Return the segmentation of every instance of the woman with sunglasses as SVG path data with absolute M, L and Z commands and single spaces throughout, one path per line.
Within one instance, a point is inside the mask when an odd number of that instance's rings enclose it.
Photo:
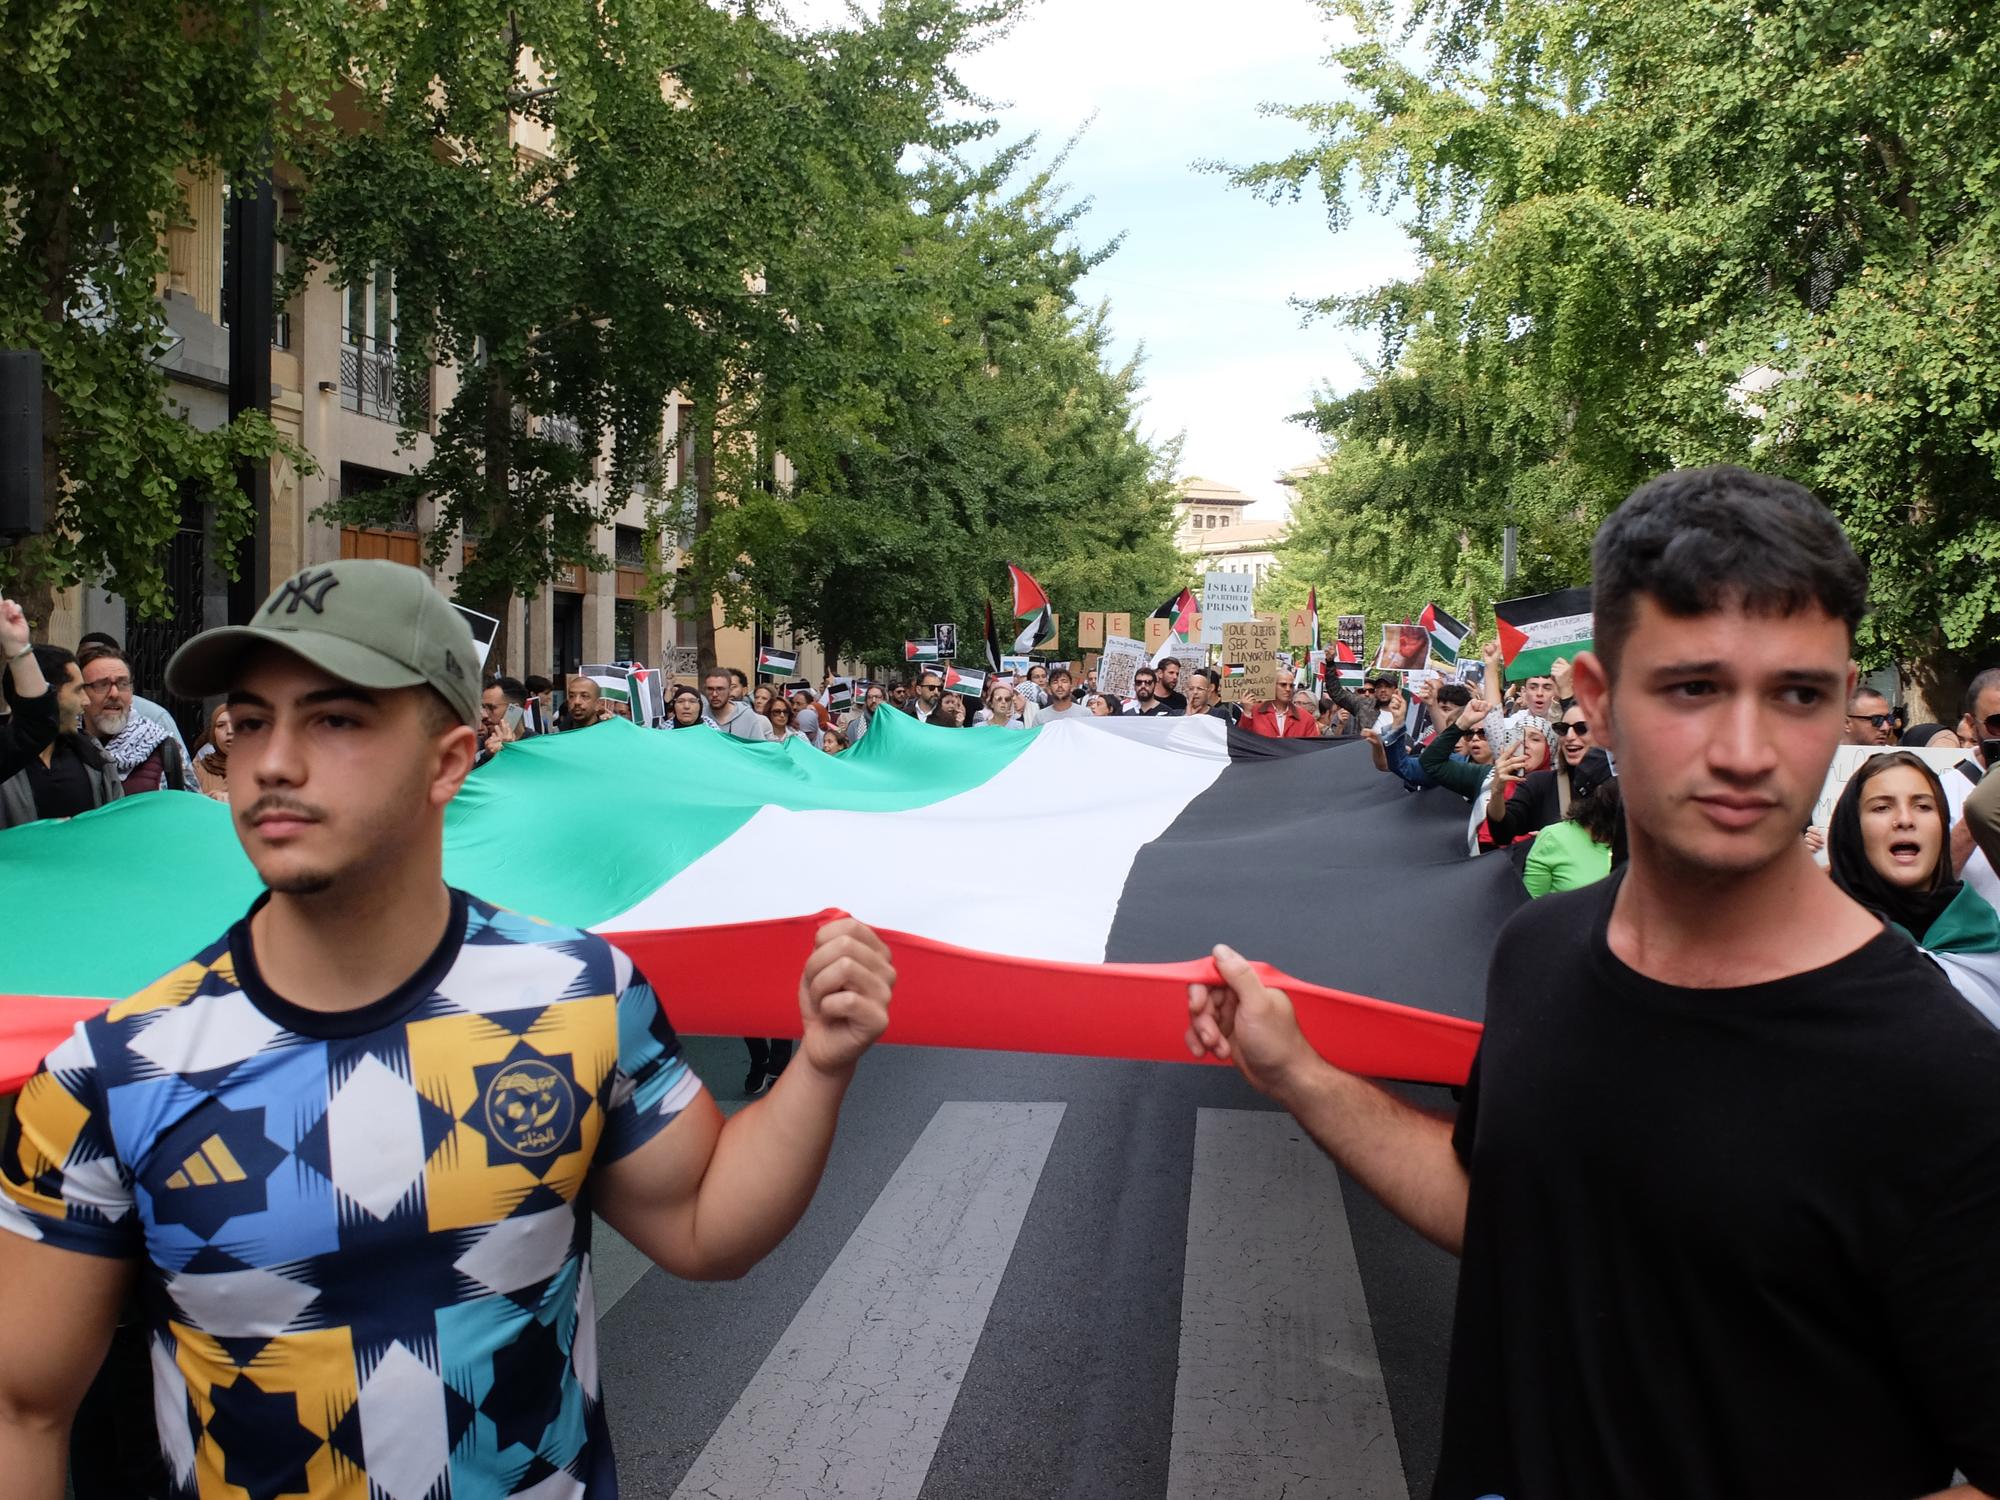
M 788 701 L 781 695 L 773 694 L 763 712 L 771 727 L 771 739 L 779 743 L 794 739 L 803 740 L 807 737 L 800 731 L 793 727 L 792 710 Z
M 1504 845 L 1567 819 L 1579 793 L 1578 779 L 1586 757 L 1595 748 L 1590 733 L 1590 726 L 1580 706 L 1565 708 L 1548 731 L 1556 746 L 1552 759 L 1516 767 L 1516 787 L 1503 803 L 1489 802 L 1489 822 L 1495 843 Z
M 1916 754 L 1896 749 L 1867 759 L 1846 785 L 1828 823 L 1827 848 L 1830 876 L 1846 894 L 1911 935 L 1945 972 L 1962 996 L 1991 1022 L 2000 1027 L 2000 917 L 1984 897 L 1952 872 L 1948 803 L 1938 774 Z M 1965 803 L 1965 819 L 1981 849 L 1991 858 L 2000 855 L 2000 776 L 1986 776 Z

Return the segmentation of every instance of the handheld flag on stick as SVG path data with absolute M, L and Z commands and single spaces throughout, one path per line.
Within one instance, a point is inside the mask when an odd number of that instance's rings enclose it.
M 958 667 L 954 664 L 945 667 L 944 690 L 967 697 L 977 699 L 983 694 L 987 680 L 987 674 L 975 669 Z
M 1308 606 L 1311 623 L 1311 650 L 1318 652 L 1322 647 L 1316 585 L 1309 586 Z
M 1459 648 L 1469 632 L 1469 628 L 1452 617 L 1435 604 L 1426 604 L 1419 619 L 1431 638 L 1431 665 L 1445 667 L 1457 664 Z
M 1495 606 L 1498 634 L 1507 680 L 1514 681 L 1551 673 L 1553 660 L 1560 655 L 1573 660 L 1578 653 L 1592 649 L 1593 619 L 1590 588 L 1574 588 L 1502 602 Z
M 786 651 L 771 647 L 765 647 L 759 651 L 757 666 L 758 675 L 788 677 L 797 671 L 798 656 L 796 651 Z
M 990 600 L 985 601 L 984 612 L 984 637 L 989 671 L 996 673 L 1001 670 L 1001 653 Z
M 1055 636 L 1055 623 L 1052 610 L 1045 591 L 1029 574 L 1017 566 L 1008 564 L 1013 591 L 1013 610 L 1016 617 L 1026 622 L 1013 644 L 1013 654 L 1027 654 Z
M 1194 631 L 1194 620 L 1198 606 L 1193 590 L 1184 587 L 1178 595 L 1159 606 L 1148 618 L 1168 620 L 1169 624 L 1168 632 L 1152 655 L 1151 665 L 1157 669 L 1167 656 L 1179 656 L 1190 648 Z
M 1359 690 L 1366 685 L 1366 667 L 1345 639 L 1336 640 L 1332 662 L 1336 685 L 1346 690 Z

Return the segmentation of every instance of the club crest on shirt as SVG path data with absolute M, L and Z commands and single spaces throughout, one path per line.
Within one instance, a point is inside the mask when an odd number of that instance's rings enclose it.
M 550 1061 L 541 1057 L 517 1055 L 490 1069 L 484 1082 L 482 1104 L 489 1140 L 515 1155 L 528 1158 L 547 1157 L 569 1144 L 576 1121 L 576 1096 L 574 1083 Z

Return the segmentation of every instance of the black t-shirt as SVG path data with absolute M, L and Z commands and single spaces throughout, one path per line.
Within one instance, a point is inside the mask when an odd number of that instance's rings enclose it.
M 1955 1466 L 1980 1488 L 2000 1493 L 2000 1038 L 1903 935 L 1890 930 L 1834 965 L 1767 984 L 1727 990 L 1683 990 L 1645 979 L 1610 953 L 1605 930 L 1620 876 L 1530 904 L 1503 929 L 1490 970 L 1486 1027 L 1453 1141 L 1472 1181 L 1435 1500 L 1813 1496 L 1817 1500 L 1906 1500 L 1948 1486 Z
M 45 819 L 69 818 L 90 811 L 99 805 L 99 789 L 92 775 L 92 768 L 71 737 L 57 739 L 48 767 L 44 767 L 38 755 L 27 763 L 26 768 L 38 818 Z

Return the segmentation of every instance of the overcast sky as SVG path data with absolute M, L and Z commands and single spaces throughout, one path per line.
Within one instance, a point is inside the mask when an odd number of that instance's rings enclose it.
M 1412 262 L 1406 239 L 1382 219 L 1360 219 L 1339 237 L 1330 232 L 1317 198 L 1271 206 L 1193 166 L 1207 158 L 1247 163 L 1280 157 L 1306 140 L 1302 126 L 1258 115 L 1261 102 L 1313 102 L 1334 97 L 1338 79 L 1324 61 L 1335 39 L 1314 0 L 1042 0 L 1007 38 L 966 61 L 966 81 L 1001 105 L 1006 136 L 1038 131 L 1050 153 L 1090 121 L 1063 174 L 1073 195 L 1094 200 L 1083 234 L 1093 244 L 1124 233 L 1124 244 L 1083 286 L 1087 299 L 1108 298 L 1121 354 L 1145 345 L 1146 426 L 1157 437 L 1186 431 L 1181 471 L 1229 483 L 1258 498 L 1255 516 L 1276 518 L 1286 495 L 1275 475 L 1317 456 L 1317 439 L 1287 416 L 1308 406 L 1316 385 L 1353 388 L 1367 338 L 1323 320 L 1305 326 L 1287 298 L 1359 290 L 1408 272 Z

